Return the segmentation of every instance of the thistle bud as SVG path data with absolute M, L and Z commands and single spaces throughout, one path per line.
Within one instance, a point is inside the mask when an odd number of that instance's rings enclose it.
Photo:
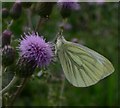
M 16 75 L 22 78 L 28 77 L 32 75 L 37 65 L 36 64 L 34 60 L 29 60 L 29 59 L 22 56 L 23 57 L 20 57 L 17 63 L 16 68 Z
M 3 8 L 2 11 L 2 18 L 7 18 L 9 14 L 9 10 L 8 12 L 7 8 Z
M 11 46 L 7 45 L 3 47 L 5 48 L 2 49 L 2 65 L 7 66 L 8 66 L 14 63 L 15 57 L 15 51 Z
M 22 6 L 20 2 L 15 2 L 12 7 L 10 11 L 10 14 L 13 19 L 18 19 L 20 17 L 22 10 Z
M 60 11 L 61 16 L 64 18 L 69 17 L 71 14 L 72 10 L 78 10 L 79 8 L 79 4 L 75 1 L 77 0 L 59 0 L 58 2 L 58 6 L 59 6 L 61 10 Z
M 71 8 L 68 7 L 67 6 L 64 6 L 65 5 L 65 2 L 62 8 L 61 9 L 60 13 L 63 18 L 69 17 L 71 13 Z M 68 4 L 66 3 L 66 4 Z
M 6 29 L 6 30 L 3 31 L 2 40 L 2 47 L 4 47 L 6 45 L 10 45 L 11 38 L 12 32 L 11 31 Z
M 22 7 L 27 8 L 31 7 L 32 3 L 33 2 L 22 2 Z
M 36 6 L 35 10 L 37 14 L 38 13 L 41 17 L 49 17 L 50 13 L 51 14 L 53 7 L 55 3 L 53 2 L 39 2 L 41 3 L 37 3 Z

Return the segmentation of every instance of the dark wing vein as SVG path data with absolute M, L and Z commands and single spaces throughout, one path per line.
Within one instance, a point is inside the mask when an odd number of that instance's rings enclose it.
M 63 52 L 64 57 L 63 55 L 64 59 L 63 61 L 62 60 L 61 63 L 63 66 L 62 62 L 66 61 L 65 62 L 66 66 L 66 69 L 67 67 L 69 77 L 72 77 L 70 75 L 69 66 L 68 68 L 68 63 L 65 57 L 65 52 Z M 64 67 L 63 68 L 64 70 Z
M 83 59 L 89 63 L 91 64 L 89 61 L 84 58 L 81 58 L 80 55 L 85 55 L 85 54 L 78 53 L 76 54 L 75 52 L 69 51 L 72 55 L 73 53 L 79 57 L 79 58 Z M 86 57 L 87 56 L 96 61 L 97 60 L 93 57 L 95 56 L 90 55 L 92 56 L 86 54 Z M 100 71 L 102 70 L 100 70 L 93 64 L 96 68 L 97 69 Z
M 79 54 L 81 55 L 86 55 L 86 56 L 89 56 L 90 58 L 92 58 L 92 59 L 96 57 L 92 55 L 92 53 L 91 54 L 89 50 L 91 50 L 91 52 L 95 53 L 96 56 L 99 56 L 100 59 L 98 59 L 100 62 L 102 63 L 103 67 L 104 67 L 109 70 L 109 67 L 105 63 L 101 62 L 103 58 L 106 59 L 105 57 L 99 54 L 100 54 L 86 47 L 87 48 L 90 55 L 88 55 L 84 53 L 77 53 L 77 52 L 74 52 L 68 49 L 70 53 L 73 53 L 79 56 Z M 84 49 L 75 47 L 76 48 L 80 50 L 84 51 Z M 102 71 L 96 67 L 96 65 L 93 64 L 97 70 L 98 69 L 99 71 Z M 103 70 L 103 72 L 105 76 L 105 71 Z M 99 75 L 101 74 L 98 73 Z M 88 60 L 87 62 L 89 62 Z M 68 46 L 69 47 L 69 46 Z M 91 55 L 91 56 L 90 56 Z M 102 59 L 101 59 L 102 58 Z M 85 59 L 84 59 L 85 60 Z M 96 59 L 95 59 L 96 60 Z M 101 59 L 101 60 L 100 60 Z M 109 61 L 108 61 L 109 62 Z
M 86 61 L 87 62 L 92 66 L 98 70 L 101 71 L 98 67 L 95 66 L 97 65 L 91 64 L 91 62 L 90 62 L 84 58 L 82 58 L 78 55 L 77 55 L 82 61 Z M 98 74 L 100 75 L 99 72 Z M 102 63 L 102 65 L 103 65 L 103 64 Z
M 83 70 L 90 79 L 94 82 L 94 80 L 90 75 L 90 74 L 85 71 L 84 67 L 82 65 L 80 66 L 81 65 L 77 64 L 76 60 L 75 62 L 73 58 L 72 60 L 72 57 L 68 54 L 70 53 L 67 53 L 70 59 L 73 61 L 76 66 L 77 68 L 78 66 L 78 69 L 80 72 L 79 72 L 84 82 L 87 82 L 84 80 L 84 78 L 82 74 L 80 70 L 80 69 L 84 69 L 84 70 Z M 80 58 L 80 60 L 81 60 L 81 59 Z M 83 61 L 82 60 L 82 62 L 83 62 Z M 81 67 L 83 68 L 80 68 Z M 85 84 L 86 84 L 87 83 L 85 83 Z
M 85 55 L 93 59 L 94 57 L 90 52 L 89 54 L 91 55 L 89 55 L 85 53 L 84 53 L 80 52 L 82 53 L 78 52 L 74 52 L 70 50 L 68 50 L 70 53 L 78 55 Z M 84 50 L 84 52 L 85 52 L 85 51 Z
M 87 60 L 80 57 L 82 61 L 86 66 L 88 68 L 90 69 L 88 70 L 92 70 L 90 71 L 95 73 L 93 74 L 96 74 L 97 78 L 99 73 L 99 76 L 101 76 L 99 72 L 102 70 L 100 70 L 95 66 L 97 65 L 92 64 L 88 61 Z M 97 72 L 93 72 L 95 71 L 91 68 L 89 68 L 91 67 L 86 64 L 88 63 L 85 63 L 85 61 L 89 63 L 91 66 L 92 67 L 97 69 L 98 70 L 100 71 L 96 73 Z M 98 73 L 98 74 L 97 75 L 97 73 Z
M 74 72 L 72 68 L 73 68 L 72 64 L 69 62 L 71 62 L 69 58 L 68 56 L 67 58 L 67 53 L 64 52 L 65 56 L 66 59 L 68 63 L 69 69 L 70 67 L 70 72 L 73 73 L 74 79 L 77 79 Z M 77 80 L 75 80 L 77 84 L 78 84 Z M 68 59 L 69 60 L 67 60 L 67 59 Z M 71 64 L 71 65 L 70 66 L 70 64 Z M 72 76 L 71 75 L 71 77 L 72 77 Z
M 77 71 L 80 77 L 79 78 L 81 77 L 85 85 L 87 86 L 86 81 L 84 79 L 83 75 L 81 74 L 81 71 L 78 68 L 80 67 L 75 61 L 73 61 L 73 59 L 71 58 L 71 56 L 67 53 L 68 54 L 68 58 L 71 59 L 71 62 L 74 62 L 71 64 L 72 66 L 74 71 L 73 72 L 76 75 L 76 79 L 78 79 L 78 76 L 77 76 Z M 79 83 L 78 80 L 77 80 L 77 83 L 79 87 Z M 75 70 L 75 65 L 77 69 L 78 69 L 78 71 L 77 70 Z M 77 67 L 78 67 L 78 68 Z M 79 71 L 79 72 L 78 71 Z M 75 73 L 74 72 L 75 72 Z
M 82 62 L 82 63 L 86 65 L 87 64 L 83 61 L 85 60 L 86 61 L 93 66 L 92 64 L 85 59 L 83 60 L 84 59 L 80 57 L 80 56 L 78 56 Z M 90 74 L 88 74 L 85 70 L 85 68 L 83 68 L 86 74 L 90 77 L 92 81 L 94 81 L 92 77 L 91 78 Z M 70 56 L 72 60 L 77 64 L 76 60 L 75 62 L 74 59 L 72 59 L 72 57 L 68 54 L 69 56 L 69 58 Z M 89 70 L 91 70 L 92 73 L 93 72 L 95 71 L 92 70 L 91 69 L 88 65 L 87 68 L 88 66 Z M 97 77 L 97 74 L 95 73 L 96 75 Z M 79 66 L 79 65 L 78 64 L 78 66 Z

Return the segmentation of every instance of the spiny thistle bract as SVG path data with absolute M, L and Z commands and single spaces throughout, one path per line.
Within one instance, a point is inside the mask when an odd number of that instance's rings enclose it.
M 26 77 L 32 75 L 32 73 L 33 73 L 36 66 L 41 67 L 39 68 L 47 67 L 51 62 L 53 58 L 54 54 L 53 49 L 53 45 L 51 43 L 47 42 L 46 43 L 44 39 L 42 38 L 44 37 L 39 36 L 38 33 L 29 33 L 24 35 L 26 36 L 20 40 L 19 51 L 20 49 L 20 58 L 17 64 L 17 71 L 18 75 L 22 77 Z
M 7 66 L 8 66 L 14 63 L 15 57 L 15 52 L 14 48 L 13 48 L 9 45 L 5 45 L 2 49 L 2 65 Z

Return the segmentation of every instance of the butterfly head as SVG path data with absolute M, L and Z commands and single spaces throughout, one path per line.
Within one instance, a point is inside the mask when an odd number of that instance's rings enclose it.
M 57 49 L 60 49 L 62 45 L 66 42 L 65 38 L 61 35 L 59 35 L 57 39 L 56 45 Z

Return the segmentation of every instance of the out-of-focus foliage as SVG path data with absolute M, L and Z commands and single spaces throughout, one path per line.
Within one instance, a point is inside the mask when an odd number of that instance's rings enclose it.
M 68 29 L 64 30 L 64 35 L 66 39 L 70 41 L 74 38 L 77 38 L 79 43 L 83 44 L 96 51 L 108 58 L 113 64 L 115 68 L 115 72 L 111 75 L 98 83 L 97 84 L 90 87 L 84 88 L 77 88 L 71 85 L 64 77 L 59 61 L 54 62 L 56 63 L 51 64 L 49 72 L 52 76 L 51 77 L 47 75 L 43 77 L 31 79 L 26 86 L 18 99 L 16 100 L 15 105 L 20 106 L 58 106 L 56 105 L 64 106 L 68 106 L 66 105 L 73 106 L 79 106 L 108 105 L 113 106 L 118 104 L 118 81 L 117 83 L 118 77 L 118 47 L 120 47 L 118 44 L 118 3 L 105 3 L 101 4 L 91 3 L 82 3 L 81 1 L 80 6 L 80 10 L 73 12 L 71 16 L 68 20 L 68 23 L 72 26 Z M 10 28 L 14 35 L 12 42 L 12 47 L 17 47 L 18 45 L 17 41 L 23 33 L 23 32 L 27 31 L 29 25 L 28 20 L 32 20 L 33 29 L 34 28 L 40 17 L 34 14 L 30 18 L 29 14 L 29 10 L 28 9 L 24 9 L 23 8 L 21 17 L 17 20 L 13 22 L 13 24 Z M 55 36 L 57 33 L 59 28 L 58 26 L 61 21 L 62 23 L 62 17 L 61 17 L 57 7 L 55 6 L 49 19 L 46 23 L 42 25 L 38 32 L 46 38 L 47 40 L 52 41 Z M 2 25 L 2 30 L 5 30 L 7 25 L 5 21 L 10 21 L 10 17 L 8 17 L 7 20 L 3 20 Z M 9 10 L 13 3 L 3 3 L 2 7 L 7 7 Z

